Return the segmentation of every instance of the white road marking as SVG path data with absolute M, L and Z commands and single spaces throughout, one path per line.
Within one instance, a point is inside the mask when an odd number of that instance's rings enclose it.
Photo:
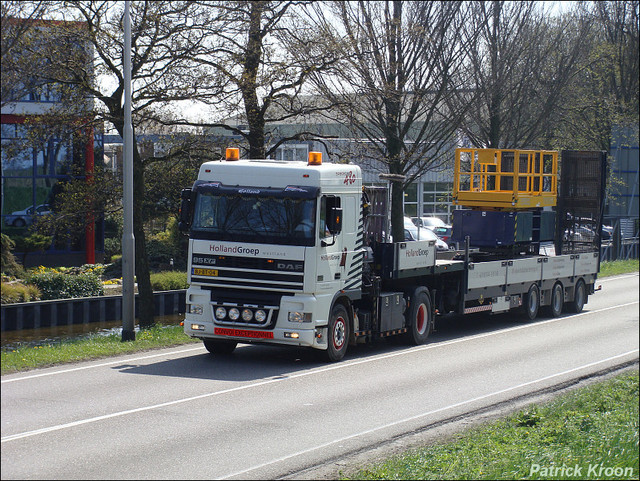
M 329 446 L 378 431 L 389 428 L 435 414 L 479 401 L 551 379 L 572 373 L 633 354 L 640 351 L 637 349 L 625 353 L 568 370 L 514 386 L 443 407 L 380 426 L 357 433 L 285 456 L 273 460 L 256 466 L 222 476 L 215 479 L 227 479 L 238 476 L 242 476 L 249 472 L 314 451 L 325 448 Z
M 356 365 L 374 362 L 394 357 L 407 355 L 415 352 L 438 348 L 450 345 L 474 340 L 508 332 L 535 327 L 567 319 L 637 304 L 639 300 L 631 303 L 601 309 L 594 311 L 586 311 L 579 314 L 549 320 L 482 334 L 435 344 L 430 344 L 380 356 L 348 362 L 339 363 L 334 365 L 288 376 L 270 379 L 250 384 L 161 403 L 113 413 L 48 427 L 3 437 L 0 441 L 2 443 L 37 435 L 60 430 L 135 413 L 166 407 L 229 393 L 253 388 L 275 383 L 327 372 L 332 370 L 343 369 Z M 563 374 L 562 373 L 550 376 L 552 377 Z M 164 353 L 157 356 L 168 355 Z M 118 363 L 127 362 L 120 360 Z M 632 353 L 638 350 L 620 355 Z M 104 364 L 115 364 L 116 362 Z M 580 369 L 588 365 L 575 369 Z M 605 362 L 605 360 L 596 363 Z
M 157 357 L 159 357 L 204 349 L 202 345 L 198 345 L 200 346 L 182 350 L 160 353 L 132 358 L 124 359 L 120 358 L 119 360 L 89 365 L 49 372 L 32 374 L 20 377 L 3 380 L 1 382 L 2 384 L 48 376 L 95 368 L 125 363 Z

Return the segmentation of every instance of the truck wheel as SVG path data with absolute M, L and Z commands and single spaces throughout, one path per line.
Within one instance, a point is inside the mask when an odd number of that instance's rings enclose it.
M 422 288 L 418 288 L 411 297 L 407 321 L 409 331 L 407 335 L 409 342 L 415 345 L 420 345 L 426 342 L 432 328 L 432 312 L 430 296 L 428 290 Z
M 551 301 L 549 306 L 547 306 L 547 312 L 550 316 L 555 318 L 560 316 L 562 312 L 564 301 L 564 290 L 561 283 L 557 282 L 553 287 L 551 294 Z
M 573 301 L 569 305 L 570 311 L 576 313 L 580 313 L 583 309 L 586 299 L 586 289 L 584 281 L 581 279 L 576 283 L 574 293 L 574 297 Z
M 343 304 L 337 303 L 332 310 L 328 325 L 328 345 L 325 354 L 327 361 L 334 362 L 341 360 L 345 355 L 347 350 L 349 339 L 349 318 L 347 310 Z
M 532 284 L 529 289 L 524 299 L 524 311 L 526 318 L 530 320 L 534 320 L 538 314 L 540 299 L 538 286 L 536 284 Z
M 214 355 L 228 355 L 232 353 L 237 346 L 237 342 L 233 341 L 221 340 L 204 340 L 204 345 L 208 352 Z

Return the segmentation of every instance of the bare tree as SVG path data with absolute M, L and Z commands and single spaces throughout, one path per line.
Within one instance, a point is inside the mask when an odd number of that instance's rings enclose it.
M 95 118 L 85 116 L 81 119 L 89 122 L 108 121 L 123 137 L 124 119 L 123 29 L 122 24 L 124 4 L 117 2 L 87 1 L 60 2 L 57 17 L 66 21 L 54 23 L 54 35 L 31 46 L 33 57 L 38 57 L 47 67 L 39 72 L 38 81 L 68 89 L 90 102 L 96 100 Z M 206 94 L 203 90 L 205 71 L 192 61 L 204 49 L 211 19 L 215 11 L 187 1 L 159 1 L 155 2 L 132 2 L 132 99 L 134 128 L 134 140 L 145 120 L 167 117 L 172 102 L 185 99 L 192 100 Z M 150 281 L 144 226 L 145 168 L 155 159 L 142 157 L 138 144 L 134 144 L 134 223 L 136 271 L 140 301 L 139 319 L 141 327 L 152 326 L 154 314 L 153 293 Z M 69 49 L 78 49 L 87 55 L 68 55 Z M 69 102 L 62 102 L 59 107 L 72 107 Z M 81 209 L 86 203 L 76 206 Z
M 562 99 L 563 108 L 558 136 L 561 143 L 571 139 L 576 148 L 610 150 L 612 139 L 612 130 L 617 127 L 619 135 L 623 133 L 632 137 L 618 140 L 630 143 L 638 140 L 639 82 L 638 52 L 639 38 L 638 1 L 622 1 L 618 2 L 594 2 L 581 8 L 579 14 L 594 26 L 585 44 L 588 51 L 581 60 L 579 73 Z
M 291 133 L 274 132 L 270 125 L 289 121 L 309 114 L 320 109 L 314 102 L 306 102 L 301 93 L 310 73 L 304 65 L 298 64 L 285 47 L 283 40 L 295 34 L 289 27 L 292 22 L 292 10 L 307 2 L 291 1 L 208 1 L 200 2 L 204 9 L 215 9 L 218 14 L 215 22 L 211 22 L 208 34 L 208 50 L 193 58 L 210 73 L 201 85 L 209 90 L 208 98 L 201 97 L 202 102 L 215 107 L 214 121 L 197 121 L 182 119 L 179 124 L 213 128 L 217 127 L 243 139 L 250 158 L 264 158 L 270 156 L 281 144 L 291 140 L 322 137 L 319 133 L 301 129 Z M 310 60 L 315 63 L 315 70 L 322 70 L 329 61 L 322 55 Z
M 308 35 L 306 42 L 297 48 L 298 60 L 318 55 L 319 51 L 326 51 L 340 59 L 328 72 L 314 73 L 313 81 L 319 96 L 334 106 L 326 115 L 352 131 L 361 149 L 368 145 L 370 156 L 380 162 L 381 170 L 394 175 L 392 194 L 392 233 L 395 239 L 404 239 L 403 214 L 403 192 L 405 187 L 427 171 L 442 167 L 465 108 L 461 103 L 452 103 L 448 101 L 462 87 L 460 75 L 462 56 L 458 41 L 463 26 L 465 4 L 458 2 L 409 2 L 395 1 L 373 2 L 315 2 L 308 11 L 304 28 Z
M 472 37 L 472 32 L 479 32 L 474 41 L 467 41 L 469 96 L 461 101 L 471 104 L 464 126 L 464 132 L 474 146 L 500 148 L 531 147 L 552 128 L 551 119 L 559 106 L 559 102 L 577 71 L 577 64 L 584 52 L 584 42 L 588 29 L 588 23 L 572 16 L 565 16 L 560 19 L 550 18 L 539 2 L 512 2 L 495 0 L 490 2 L 471 1 L 473 15 L 462 35 Z

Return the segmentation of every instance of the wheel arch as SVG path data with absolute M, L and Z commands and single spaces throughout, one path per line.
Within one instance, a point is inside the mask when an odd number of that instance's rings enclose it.
M 348 315 L 349 339 L 349 344 L 355 344 L 356 342 L 355 334 L 354 329 L 354 320 L 355 316 L 353 304 L 353 297 L 344 291 L 340 291 L 335 294 L 330 306 L 329 312 L 333 312 L 332 311 L 336 304 L 342 304 L 346 310 Z

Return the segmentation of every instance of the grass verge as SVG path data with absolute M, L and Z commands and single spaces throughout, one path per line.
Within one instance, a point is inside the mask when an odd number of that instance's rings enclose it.
M 622 260 L 603 262 L 602 261 L 599 276 L 599 278 L 622 274 L 631 272 L 635 272 L 639 271 L 640 267 L 640 259 L 631 259 L 629 260 Z
M 457 435 L 451 442 L 413 450 L 356 472 L 353 476 L 340 479 L 609 479 L 638 479 L 639 468 L 638 463 L 638 369 L 566 394 L 547 404 L 533 405 L 508 417 Z
M 182 326 L 174 325 L 172 326 L 157 326 L 137 332 L 135 342 L 121 342 L 121 335 L 113 334 L 107 336 L 98 334 L 83 339 L 72 341 L 67 341 L 32 347 L 22 347 L 12 351 L 1 351 L 1 372 L 5 374 L 61 364 L 102 358 L 116 355 L 168 347 L 190 343 L 202 342 L 185 336 Z
M 119 335 L 106 336 L 97 335 L 86 339 L 58 343 L 47 346 L 31 347 L 27 346 L 11 351 L 1 351 L 1 375 L 64 363 L 88 360 L 126 353 L 166 347 L 194 342 L 200 342 L 185 336 L 181 326 L 171 326 L 171 328 L 159 327 L 143 331 L 136 335 L 136 342 L 121 343 Z M 639 260 L 602 262 L 599 277 L 603 277 L 631 272 L 637 272 L 639 268 Z

